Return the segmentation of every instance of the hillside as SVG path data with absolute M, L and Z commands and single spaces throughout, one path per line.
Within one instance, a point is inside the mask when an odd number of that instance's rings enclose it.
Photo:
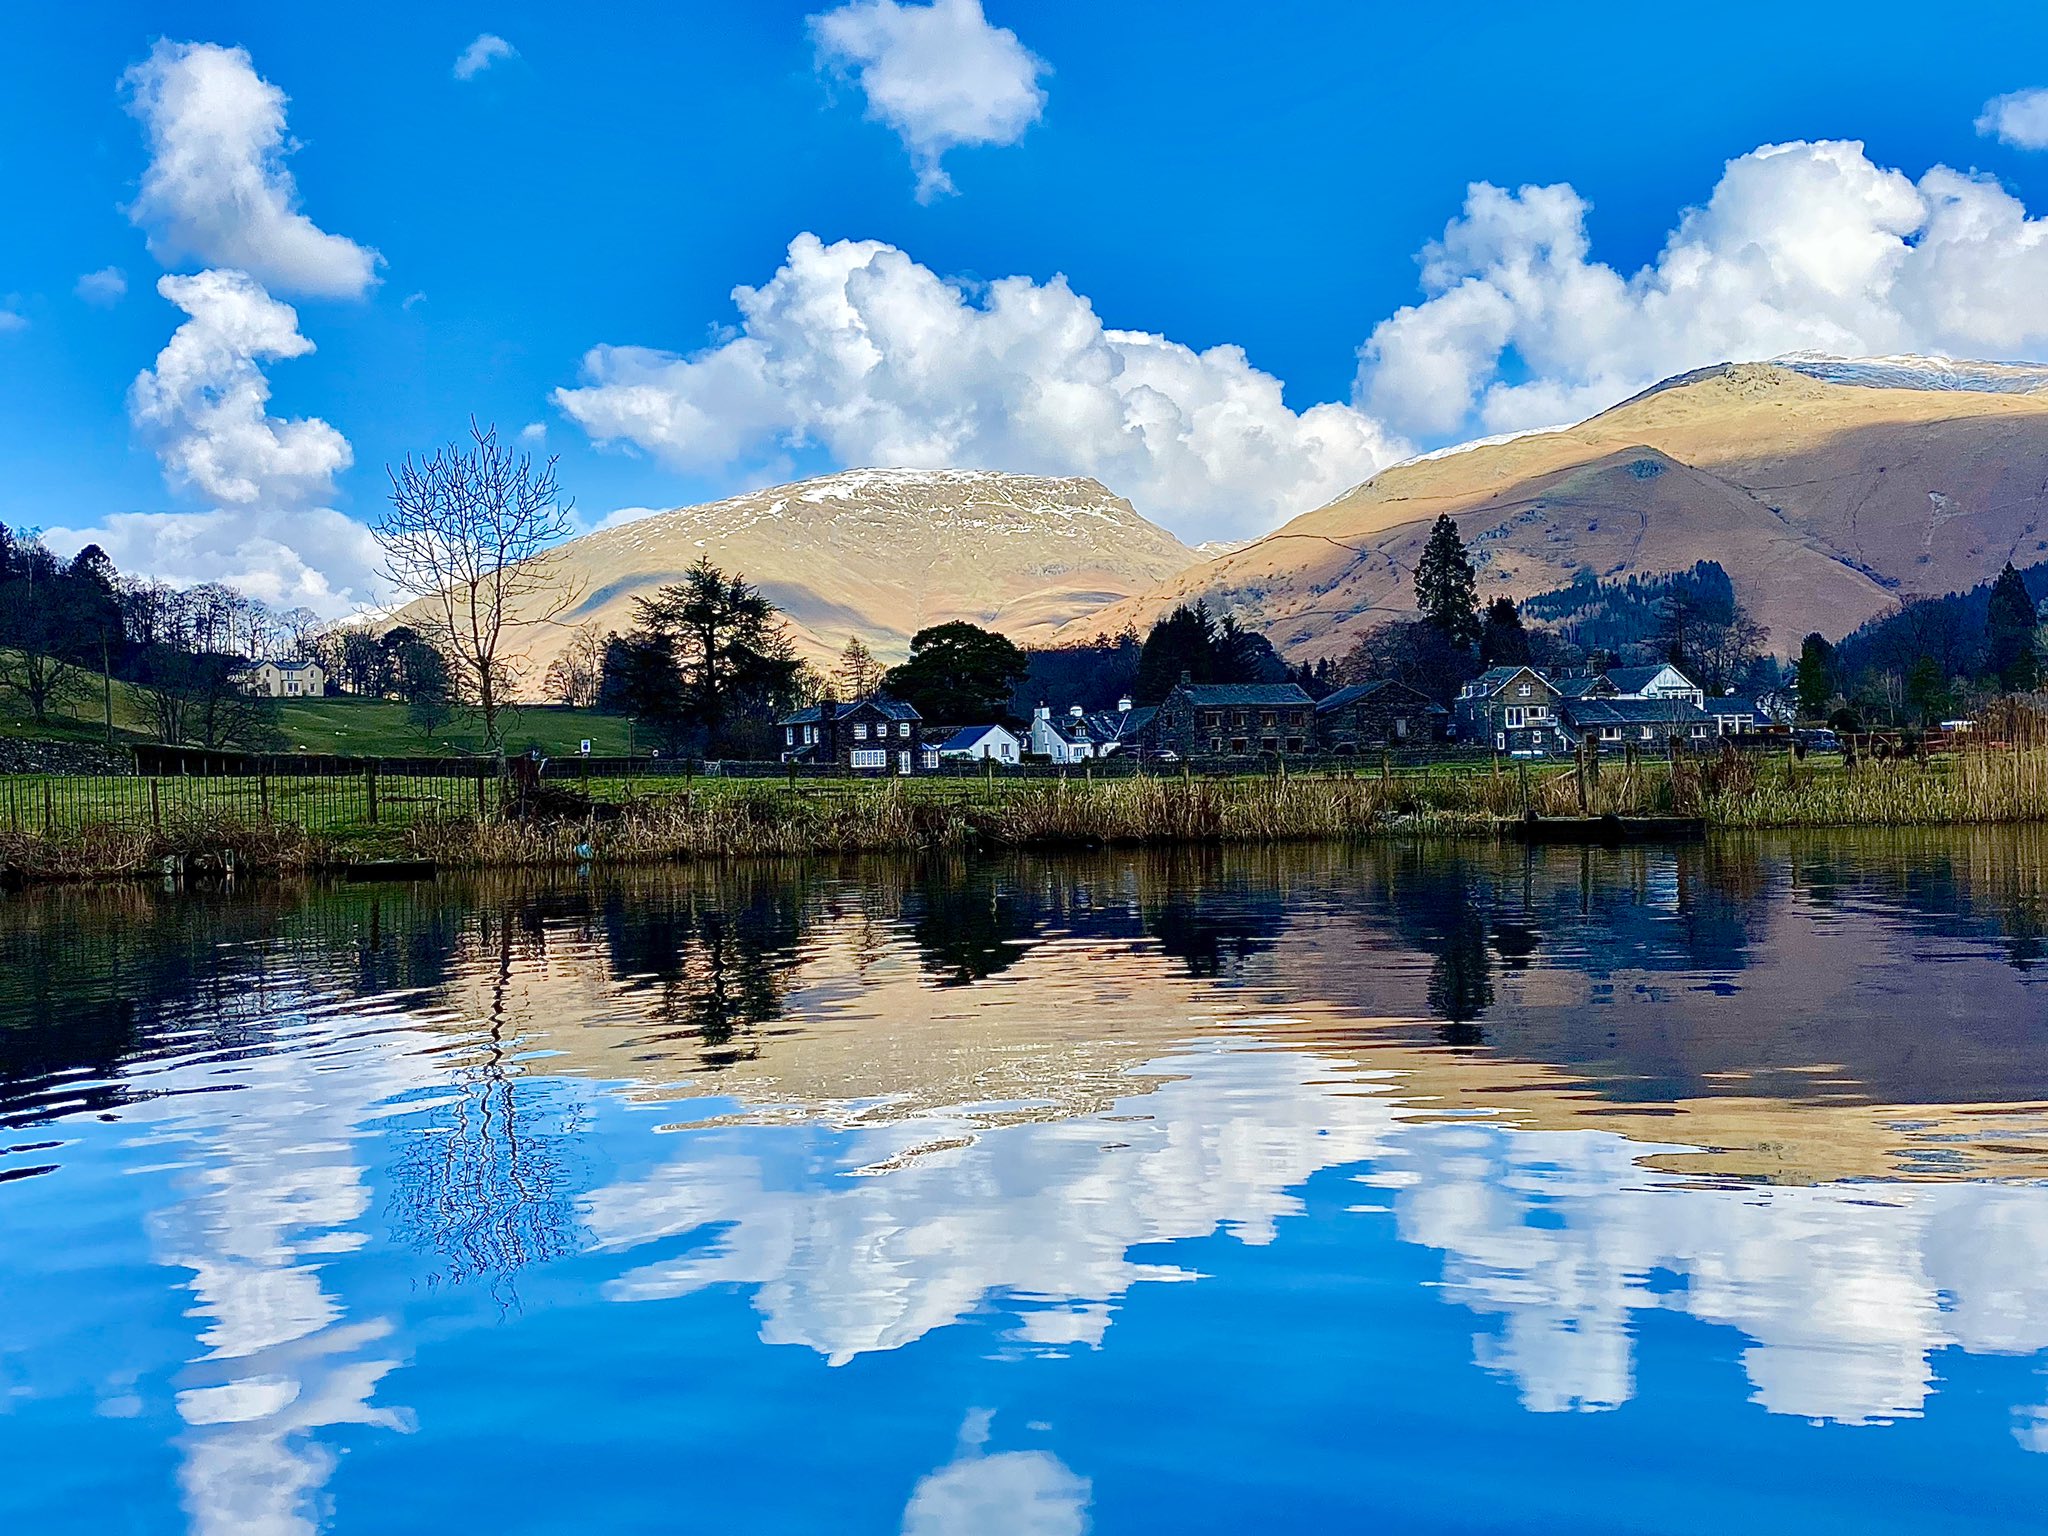
M 1521 595 L 1565 585 L 1581 567 L 1605 578 L 1685 569 L 1703 558 L 1719 562 L 1781 651 L 1812 629 L 1841 636 L 1905 596 L 1961 590 L 1989 578 L 2009 558 L 2026 565 L 2048 554 L 2048 369 L 1902 358 L 1855 360 L 1796 357 L 1765 364 L 1724 365 L 1672 379 L 1572 428 L 1485 442 L 1405 462 L 1248 546 L 1182 572 L 1153 591 L 1069 625 L 1065 639 L 1149 620 L 1196 595 L 1224 604 L 1294 658 L 1340 654 L 1360 630 L 1412 610 L 1412 567 L 1435 517 L 1449 512 L 1474 552 L 1482 595 Z
M 902 659 L 912 633 L 931 624 L 960 619 L 995 627 L 1021 642 L 1043 639 L 1080 616 L 1158 585 L 1200 557 L 1094 480 L 974 471 L 855 470 L 639 518 L 571 541 L 559 552 L 564 574 L 579 585 L 584 598 L 555 631 L 520 638 L 529 658 L 524 691 L 534 692 L 569 628 L 591 620 L 607 630 L 632 627 L 634 598 L 676 580 L 702 556 L 755 584 L 783 610 L 802 654 L 816 662 L 836 658 L 851 635 L 858 635 L 885 661 Z

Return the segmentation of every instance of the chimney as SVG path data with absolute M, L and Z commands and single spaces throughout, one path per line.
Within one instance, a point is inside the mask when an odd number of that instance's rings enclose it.
M 1181 672 L 1179 682 L 1181 686 L 1186 687 L 1192 685 L 1191 671 L 1186 669 Z
M 1133 708 L 1133 701 L 1129 695 L 1125 694 L 1119 698 L 1117 705 L 1119 713 L 1127 714 Z
M 1050 707 L 1042 703 L 1035 709 L 1035 718 L 1042 721 L 1049 721 L 1050 715 Z

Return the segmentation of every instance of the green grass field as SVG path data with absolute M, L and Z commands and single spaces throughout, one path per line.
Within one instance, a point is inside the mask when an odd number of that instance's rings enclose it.
M 319 699 L 282 701 L 279 715 L 288 751 L 386 757 L 459 755 L 481 752 L 485 743 L 478 723 L 462 714 L 428 737 L 413 727 L 401 702 L 334 695 Z M 596 755 L 624 755 L 629 749 L 630 723 L 619 717 L 554 705 L 525 705 L 506 712 L 503 729 L 508 750 L 519 752 L 536 743 L 549 756 L 574 756 L 582 740 L 588 738 Z M 83 694 L 39 725 L 15 699 L 0 705 L 0 736 L 98 743 L 107 739 L 102 677 L 93 673 Z M 115 739 L 122 744 L 155 740 L 142 699 L 130 684 L 114 682 L 112 710 Z

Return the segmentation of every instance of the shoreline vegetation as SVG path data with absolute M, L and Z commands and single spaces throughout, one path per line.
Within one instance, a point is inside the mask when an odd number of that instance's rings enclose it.
M 285 788 L 229 778 L 138 780 L 117 804 L 84 790 L 92 780 L 45 776 L 8 782 L 0 824 L 0 876 L 10 883 L 155 877 L 171 869 L 198 875 L 305 873 L 382 860 L 428 861 L 448 869 L 531 868 L 863 853 L 967 853 L 1010 849 L 1378 839 L 1407 836 L 1501 836 L 1523 816 L 1695 817 L 1714 830 L 2048 823 L 2048 745 L 1970 747 L 1925 759 L 1829 761 L 1727 755 L 1599 762 L 1588 770 L 1554 762 L 1210 778 L 1180 775 L 954 780 L 755 779 L 588 783 L 589 815 L 512 817 L 480 780 L 452 780 L 450 794 L 409 796 L 395 786 L 360 803 L 294 798 Z

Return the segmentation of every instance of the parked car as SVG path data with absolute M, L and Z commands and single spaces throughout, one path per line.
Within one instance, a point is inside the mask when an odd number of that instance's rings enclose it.
M 1836 732 L 1828 728 L 1813 728 L 1798 731 L 1795 738 L 1808 752 L 1838 753 L 1842 748 Z

